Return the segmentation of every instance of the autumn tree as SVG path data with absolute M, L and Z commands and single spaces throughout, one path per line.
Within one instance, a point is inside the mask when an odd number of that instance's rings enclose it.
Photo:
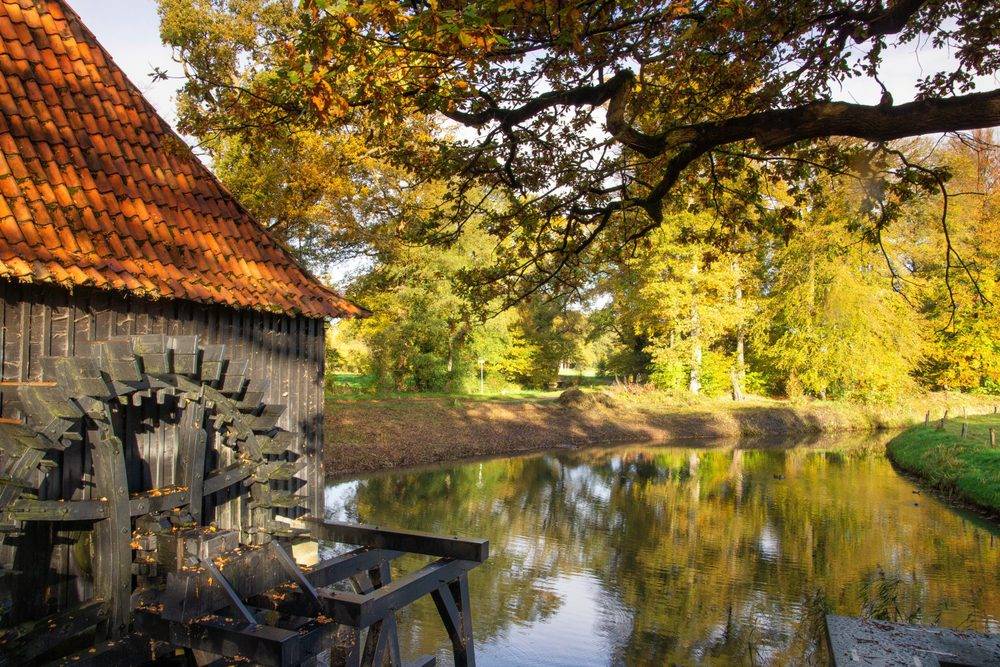
M 918 377 L 929 388 L 998 393 L 1000 388 L 1000 312 L 995 306 L 1000 296 L 1000 151 L 991 132 L 977 132 L 965 140 L 952 140 L 923 150 L 930 153 L 934 164 L 951 175 L 948 192 L 915 203 L 908 208 L 889 248 L 898 273 L 906 279 L 900 282 L 901 291 L 909 296 L 933 333 L 917 370 Z M 937 249 L 944 245 L 952 249 L 953 263 L 946 262 Z M 945 280 L 948 271 L 958 272 L 965 279 L 960 281 Z
M 923 337 L 929 327 L 903 295 L 894 291 L 890 267 L 876 246 L 858 242 L 851 229 L 857 226 L 865 195 L 862 188 L 853 180 L 825 181 L 826 203 L 807 212 L 801 229 L 785 244 L 775 245 L 762 268 L 767 275 L 762 285 L 761 309 L 754 326 L 758 360 L 787 395 L 862 401 L 892 399 L 915 387 L 911 374 L 923 348 Z
M 901 0 L 800 0 L 713 2 L 654 0 L 574 3 L 498 0 L 427 2 L 331 0 L 161 0 L 164 39 L 174 47 L 188 77 L 182 94 L 181 127 L 195 135 L 236 134 L 249 141 L 304 128 L 356 132 L 384 158 L 416 174 L 447 179 L 450 186 L 441 213 L 425 231 L 429 239 L 450 239 L 475 212 L 486 220 L 486 230 L 509 248 L 473 280 L 483 289 L 519 298 L 548 283 L 586 279 L 585 264 L 625 250 L 663 224 L 665 211 L 678 201 L 714 206 L 721 181 L 740 182 L 741 205 L 773 210 L 753 221 L 754 229 L 787 230 L 798 206 L 809 199 L 818 170 L 852 171 L 883 182 L 887 192 L 934 186 L 910 168 L 872 168 L 887 141 L 917 135 L 1000 125 L 1000 90 L 975 91 L 976 79 L 994 74 L 1000 64 L 1000 5 L 987 1 Z M 898 55 L 924 44 L 948 48 L 955 60 L 941 71 L 924 71 L 913 55 L 917 99 L 897 105 L 887 91 L 869 104 L 834 101 L 837 90 L 854 79 L 880 80 L 890 49 Z M 721 245 L 748 225 L 734 210 L 718 207 L 719 224 L 705 240 Z M 413 133 L 413 118 L 447 119 L 451 132 Z M 785 190 L 787 204 L 772 208 L 776 186 Z M 494 204 L 486 205 L 473 192 L 488 193 Z M 859 142 L 830 141 L 830 137 L 853 137 Z

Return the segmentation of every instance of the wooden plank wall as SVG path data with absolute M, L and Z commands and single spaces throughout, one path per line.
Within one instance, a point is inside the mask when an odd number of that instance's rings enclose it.
M 16 283 L 0 279 L 0 368 L 3 380 L 36 380 L 41 378 L 41 357 L 53 355 L 91 355 L 97 352 L 92 342 L 113 336 L 146 333 L 197 334 L 207 342 L 226 344 L 228 357 L 249 360 L 251 377 L 271 381 L 265 401 L 289 406 L 278 425 L 298 434 L 293 450 L 310 461 L 295 486 L 307 486 L 298 493 L 309 495 L 309 511 L 321 516 L 323 497 L 322 448 L 324 340 L 324 320 L 287 316 L 174 300 L 147 300 L 111 292 L 89 289 L 66 290 L 53 286 Z M 123 431 L 134 433 L 125 442 L 130 492 L 174 484 L 178 467 L 169 423 L 161 426 L 156 414 L 123 414 Z M 91 496 L 92 468 L 86 446 L 75 444 L 61 455 L 60 466 L 41 481 L 41 499 L 86 499 Z M 52 557 L 46 595 L 50 608 L 90 597 L 86 585 L 77 581 L 67 586 L 63 581 L 75 579 L 75 567 L 65 535 L 30 535 L 40 548 L 51 547 Z M 238 522 L 247 510 L 245 501 L 239 510 L 224 509 L 205 515 L 223 526 Z M 11 390 L 0 387 L 0 417 L 18 417 Z M 14 553 L 10 546 L 0 546 L 0 563 L 13 563 Z M 229 455 L 227 450 L 216 454 L 225 463 Z

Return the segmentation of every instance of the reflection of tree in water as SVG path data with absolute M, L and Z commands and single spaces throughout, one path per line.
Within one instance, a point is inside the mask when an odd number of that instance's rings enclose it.
M 997 630 L 983 627 L 990 610 L 1000 609 L 1000 589 L 994 579 L 1000 568 L 1000 550 L 993 536 L 931 500 L 915 494 L 870 447 L 829 449 L 812 447 L 789 450 L 682 449 L 638 447 L 491 461 L 438 470 L 373 478 L 358 485 L 353 503 L 359 519 L 441 532 L 482 535 L 491 538 L 493 557 L 472 576 L 473 607 L 479 642 L 504 636 L 513 625 L 539 623 L 567 602 L 558 587 L 560 577 L 584 572 L 599 581 L 610 601 L 598 628 L 612 661 L 634 664 L 816 661 L 824 610 L 860 614 L 876 575 L 891 578 L 893 601 L 906 615 L 957 626 Z M 432 605 L 416 607 L 407 641 L 410 652 L 444 644 L 443 633 L 426 634 L 437 623 Z

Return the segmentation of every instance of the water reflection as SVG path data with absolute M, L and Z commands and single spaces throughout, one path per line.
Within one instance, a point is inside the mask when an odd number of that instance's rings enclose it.
M 1000 632 L 1000 543 L 996 527 L 941 505 L 898 475 L 881 455 L 881 442 L 868 439 L 790 447 L 739 448 L 732 445 L 705 448 L 627 447 L 509 458 L 358 480 L 328 487 L 327 506 L 330 516 L 444 533 L 490 538 L 492 558 L 470 576 L 479 663 L 553 665 L 736 663 L 802 664 L 824 661 L 821 627 L 824 610 L 930 622 L 991 632 Z M 447 639 L 429 600 L 399 615 L 404 654 L 437 653 L 441 664 L 450 664 Z

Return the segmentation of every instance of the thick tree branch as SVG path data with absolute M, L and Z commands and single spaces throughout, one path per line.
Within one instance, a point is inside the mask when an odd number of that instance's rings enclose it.
M 664 154 L 671 149 L 677 150 L 664 167 L 662 178 L 641 203 L 656 224 L 661 218 L 660 203 L 676 182 L 685 168 L 698 158 L 716 148 L 741 141 L 754 140 L 766 151 L 772 152 L 798 141 L 837 136 L 844 136 L 879 142 L 926 134 L 1000 125 L 1000 90 L 945 99 L 921 100 L 893 107 L 868 106 L 836 102 L 813 103 L 795 108 L 758 113 L 718 122 L 703 123 L 674 129 L 656 136 L 644 134 L 612 126 L 618 140 L 648 157 Z M 608 113 L 612 123 L 620 122 L 617 108 L 615 114 Z
M 447 117 L 470 127 L 480 128 L 492 123 L 497 123 L 506 128 L 510 128 L 526 121 L 545 110 L 559 106 L 600 106 L 617 94 L 634 79 L 634 74 L 627 70 L 622 70 L 606 81 L 598 85 L 581 86 L 563 91 L 553 91 L 541 94 L 520 107 L 505 109 L 493 105 L 479 112 L 468 112 L 454 111 L 444 112 Z
M 895 106 L 872 106 L 838 102 L 815 102 L 792 108 L 766 111 L 729 119 L 676 127 L 658 134 L 648 134 L 634 128 L 625 119 L 627 103 L 636 76 L 625 69 L 602 84 L 546 93 L 519 107 L 508 109 L 494 107 L 474 113 L 450 112 L 449 118 L 476 128 L 496 123 L 508 128 L 527 121 L 539 113 L 555 106 L 579 106 L 607 104 L 606 129 L 618 142 L 650 158 L 687 145 L 702 146 L 702 152 L 731 143 L 754 139 L 765 151 L 773 151 L 798 141 L 837 136 L 846 136 L 871 141 L 886 141 L 925 134 L 974 129 L 1000 125 L 1000 90 L 943 98 L 925 99 Z
M 853 32 L 855 41 L 861 43 L 873 37 L 894 35 L 902 31 L 910 19 L 926 4 L 928 0 L 897 0 L 884 9 L 870 12 L 844 12 L 836 14 L 843 24 L 841 28 Z
M 773 151 L 798 141 L 837 136 L 852 137 L 869 141 L 887 141 L 919 135 L 980 128 L 1000 125 L 1000 90 L 947 98 L 926 99 L 895 106 L 870 106 L 838 102 L 816 102 L 793 108 L 762 112 L 716 122 L 709 122 L 674 128 L 658 135 L 642 135 L 635 145 L 625 144 L 646 155 L 654 156 L 685 144 L 705 146 L 705 150 L 744 140 L 755 140 L 765 151 Z M 625 133 L 618 133 L 624 144 Z

